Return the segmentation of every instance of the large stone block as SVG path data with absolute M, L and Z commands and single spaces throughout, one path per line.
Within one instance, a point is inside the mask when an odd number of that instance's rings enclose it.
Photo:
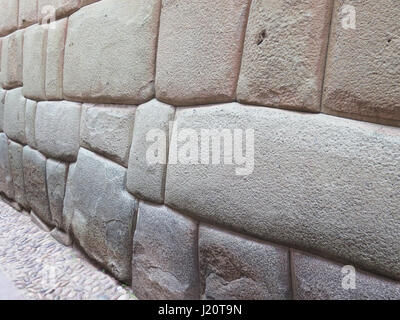
M 126 167 L 127 167 L 130 147 L 132 138 L 132 134 L 135 118 L 135 108 L 130 106 L 122 105 L 98 105 L 84 104 L 82 109 L 81 126 L 81 134 L 80 145 L 88 149 L 100 153 Z
M 23 171 L 23 146 L 15 142 L 9 141 L 8 153 L 11 172 L 14 188 L 14 194 L 15 192 L 14 200 L 18 203 L 23 207 L 28 209 L 29 207 L 28 203 L 25 196 L 24 176 Z
M 4 111 L 4 123 L 3 128 L 8 137 L 22 144 L 26 144 L 25 125 L 25 110 L 26 100 L 22 94 L 22 88 L 17 88 L 12 90 L 8 90 L 5 98 Z
M 15 32 L 2 39 L 1 67 L 1 81 L 2 87 L 6 89 L 10 89 L 22 86 L 23 76 L 23 34 L 24 30 L 19 30 Z
M 39 0 L 19 0 L 18 19 L 18 27 L 20 28 L 24 28 L 31 25 L 36 23 L 38 20 L 37 11 L 38 13 L 38 8 L 37 1 Z
M 71 203 L 67 206 L 67 210 L 73 209 L 73 216 L 68 218 L 71 223 L 71 229 L 75 239 L 88 255 L 112 273 L 118 279 L 124 282 L 130 282 L 131 276 L 132 240 L 137 206 L 137 202 L 125 189 L 126 169 L 87 150 L 80 148 L 77 161 L 73 172 L 72 183 L 69 187 Z
M 5 104 L 6 90 L 4 90 L 0 88 L 0 132 L 4 131 L 3 130 L 4 122 L 4 110 Z
M 191 219 L 181 215 L 164 206 L 155 206 L 140 202 L 137 223 L 133 241 L 132 278 L 132 287 L 139 299 L 173 299 L 178 300 L 199 298 L 199 283 L 197 253 L 197 242 L 198 224 Z
M 160 5 L 160 0 L 141 0 L 125 1 L 103 0 L 83 8 L 69 17 L 65 52 L 64 73 L 64 95 L 66 99 L 71 100 L 90 102 L 138 104 L 145 102 L 154 96 L 155 63 Z
M 364 120 L 400 126 L 400 42 L 396 36 L 400 27 L 400 6 L 392 0 L 375 1 L 371 0 L 357 0 L 353 1 L 335 0 L 332 28 L 330 39 L 326 71 L 322 109 L 326 113 Z
M 67 23 L 67 19 L 63 19 L 51 23 L 48 29 L 47 51 L 46 62 L 46 75 L 45 84 L 46 98 L 49 100 L 61 100 L 63 97 L 63 93 L 62 89 L 63 83 L 63 69 L 64 53 L 64 49 L 66 34 Z
M 66 232 L 67 233 L 71 233 L 71 228 L 72 220 L 74 213 L 74 206 L 72 192 L 73 180 L 73 176 L 74 170 L 76 163 L 72 163 L 69 165 L 65 191 L 63 207 L 63 212 L 60 229 Z
M 46 100 L 45 89 L 46 58 L 47 38 L 47 28 L 37 24 L 26 29 L 24 33 L 23 50 L 23 62 L 25 66 L 23 69 L 23 93 L 25 97 L 35 100 Z
M 63 204 L 64 200 L 65 190 L 68 171 L 68 165 L 64 163 L 50 159 L 47 159 L 46 168 L 46 178 L 50 209 L 54 224 L 59 228 L 62 227 Z
M 38 15 L 39 23 L 46 23 L 69 15 L 80 8 L 80 0 L 38 0 Z
M 73 161 L 76 159 L 79 148 L 79 133 L 81 109 L 81 104 L 67 101 L 52 102 L 39 102 L 37 106 L 35 122 L 35 138 L 38 149 L 49 157 L 65 161 Z
M 169 139 L 169 127 L 174 115 L 174 107 L 167 105 L 156 100 L 153 100 L 138 107 L 136 111 L 136 116 L 131 148 L 130 152 L 127 179 L 127 190 L 140 198 L 143 198 L 153 202 L 160 203 L 164 202 L 165 183 L 166 165 L 167 161 L 166 157 L 168 149 Z M 150 151 L 151 156 L 147 155 Z M 155 150 L 152 146 L 156 146 Z M 150 158 L 152 155 L 154 159 Z
M 387 279 L 368 274 L 356 269 L 352 266 L 346 266 L 317 257 L 294 251 L 292 255 L 294 286 L 294 299 L 307 300 L 400 300 L 400 283 Z
M 240 65 L 243 42 L 250 0 L 222 0 L 218 1 L 206 0 L 192 1 L 188 0 L 179 2 L 163 0 L 160 22 L 160 30 L 157 57 L 156 95 L 159 100 L 175 105 L 190 105 L 233 101 L 236 97 L 236 89 Z
M 291 299 L 291 288 L 289 257 L 289 249 L 264 243 L 221 231 L 204 225 L 200 225 L 199 236 L 199 250 L 201 293 L 202 299 L 221 300 L 266 300 Z
M 8 142 L 8 138 L 4 133 L 0 133 L 0 192 L 5 194 L 9 199 L 14 199 L 14 189 L 9 159 Z
M 49 204 L 46 183 L 46 159 L 44 155 L 26 145 L 23 149 L 23 167 L 24 179 L 26 198 L 33 212 L 44 222 L 49 225 L 53 225 Z
M 252 2 L 247 29 L 237 93 L 238 100 L 245 103 L 316 112 L 320 111 L 321 91 L 324 71 L 325 57 L 329 31 L 331 11 L 331 0 L 310 0 L 293 2 L 285 0 L 254 0 Z
M 3 36 L 8 34 L 17 29 L 18 25 L 18 4 L 19 0 L 0 0 L 1 15 L 0 24 L 0 36 Z
M 35 134 L 35 120 L 36 114 L 37 102 L 29 99 L 26 100 L 25 109 L 25 131 L 26 143 L 30 146 L 34 148 L 36 148 Z
M 400 156 L 400 129 L 371 124 L 319 114 L 298 113 L 270 108 L 228 104 L 217 106 L 181 109 L 177 111 L 175 136 L 179 132 L 177 148 L 171 143 L 166 182 L 166 204 L 205 220 L 216 223 L 271 241 L 351 262 L 358 266 L 396 278 L 400 278 L 400 266 L 398 262 L 400 222 L 400 182 L 399 178 Z M 234 158 L 224 157 L 221 164 L 201 164 L 193 148 L 203 129 L 228 129 L 235 136 L 234 128 L 244 132 L 236 131 Z M 187 134 L 182 128 L 195 129 L 194 138 Z M 198 154 L 209 154 L 211 148 L 204 147 Z M 178 162 L 174 157 L 174 149 L 178 150 Z M 193 164 L 184 164 L 193 157 Z

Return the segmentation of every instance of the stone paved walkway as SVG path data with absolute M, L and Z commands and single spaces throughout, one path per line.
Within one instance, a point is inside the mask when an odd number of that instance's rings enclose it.
M 48 233 L 44 232 L 31 222 L 30 217 L 26 214 L 19 212 L 0 200 L 0 274 L 3 282 L 7 284 L 7 277 L 24 299 L 85 299 L 102 299 L 106 300 L 113 299 L 125 300 L 136 299 L 129 288 L 118 283 L 115 279 L 98 269 L 85 259 L 77 250 L 61 245 Z M 15 298 L 15 293 L 10 288 L 10 299 Z

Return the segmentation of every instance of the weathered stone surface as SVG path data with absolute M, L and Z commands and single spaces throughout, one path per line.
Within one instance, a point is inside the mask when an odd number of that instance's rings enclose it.
M 53 158 L 65 161 L 73 161 L 76 159 L 79 148 L 79 127 L 81 111 L 81 104 L 67 101 L 53 102 L 39 102 L 37 106 L 35 126 L 35 138 L 38 149 L 45 154 Z
M 60 229 L 67 232 L 68 233 L 70 233 L 71 229 L 72 220 L 74 212 L 74 206 L 72 192 L 73 180 L 73 176 L 74 170 L 76 163 L 73 163 L 69 165 L 67 180 L 65 189 L 65 193 L 63 206 L 63 210 L 62 221 Z
M 165 176 L 166 172 L 167 155 L 169 139 L 169 122 L 173 120 L 174 112 L 174 107 L 157 101 L 155 99 L 138 107 L 136 111 L 135 123 L 129 159 L 129 163 L 127 177 L 127 190 L 139 197 L 153 202 L 160 203 L 164 203 Z M 148 153 L 152 145 L 161 146 L 166 151 L 155 156 L 156 150 L 152 153 L 156 159 L 152 160 L 148 157 Z
M 1 67 L 1 81 L 2 87 L 6 89 L 10 89 L 22 86 L 23 74 L 23 34 L 24 30 L 19 30 L 2 39 Z
M 321 92 L 327 42 L 328 38 L 332 2 L 328 0 L 310 0 L 293 2 L 285 0 L 254 0 L 252 2 L 246 34 L 242 63 L 237 92 L 238 100 L 242 102 L 283 108 L 318 112 L 320 110 Z
M 26 145 L 23 149 L 23 168 L 26 198 L 31 208 L 37 216 L 47 224 L 49 225 L 53 225 L 49 204 L 46 183 L 46 159 L 40 152 L 33 149 Z
M 4 107 L 4 123 L 3 127 L 4 131 L 10 139 L 12 139 L 23 144 L 26 144 L 25 125 L 25 108 L 26 100 L 22 94 L 22 88 L 17 88 L 12 90 L 7 91 Z
M 249 131 L 239 136 L 243 138 L 243 154 L 240 148 L 235 151 L 234 165 L 186 165 L 181 163 L 168 165 L 166 184 L 166 204 L 200 218 L 227 226 L 272 242 L 282 243 L 343 261 L 351 261 L 357 266 L 400 279 L 400 267 L 396 253 L 400 251 L 400 241 L 398 235 L 400 231 L 400 187 L 399 183 L 400 151 L 400 129 L 382 126 L 318 114 L 305 114 L 270 108 L 245 106 L 236 103 L 219 106 L 181 109 L 177 111 L 177 128 L 194 128 L 200 135 L 201 129 L 254 129 L 254 144 Z M 185 151 L 184 140 L 178 143 L 178 150 Z M 240 156 L 247 157 L 247 165 L 241 164 Z M 169 164 L 175 159 L 169 153 Z M 254 145 L 254 159 L 251 151 Z
M 326 113 L 364 120 L 389 124 L 400 126 L 400 65 L 400 42 L 396 36 L 400 27 L 400 6 L 392 0 L 375 1 L 371 0 L 360 0 L 350 1 L 336 0 L 335 4 L 332 25 L 324 87 L 324 93 L 322 109 Z M 355 29 L 351 29 L 351 16 L 353 12 L 351 8 L 354 8 L 355 20 Z
M 289 249 L 264 243 L 221 231 L 204 225 L 200 225 L 199 236 L 199 250 L 201 295 L 202 299 L 235 300 L 264 300 L 291 299 L 291 286 L 289 260 Z
M 155 206 L 140 202 L 137 223 L 133 241 L 132 278 L 132 287 L 139 299 L 199 299 L 197 251 L 197 232 L 198 226 L 195 221 L 179 214 L 164 206 Z
M 132 134 L 135 118 L 135 108 L 127 105 L 100 105 L 84 104 L 82 108 L 80 142 L 81 146 L 93 151 L 100 153 L 126 167 L 128 164 L 128 157 L 132 138 Z
M 47 28 L 43 28 L 43 26 L 37 24 L 26 29 L 24 33 L 23 50 L 23 60 L 25 67 L 23 70 L 23 93 L 25 97 L 35 100 L 46 100 L 45 91 L 46 56 L 47 40 Z
M 24 178 L 23 171 L 23 146 L 15 142 L 9 141 L 8 153 L 11 172 L 14 188 L 14 194 L 15 192 L 14 200 L 20 204 L 23 208 L 29 208 L 29 206 L 25 196 Z
M 0 0 L 1 15 L 0 24 L 0 36 L 3 36 L 17 29 L 18 25 L 18 4 L 19 0 Z
M 163 0 L 163 6 L 161 12 L 160 29 L 157 58 L 156 96 L 160 100 L 175 105 L 190 105 L 234 101 L 235 97 L 245 30 L 249 4 L 250 0 L 240 0 L 234 1 L 228 0 L 212 1 L 214 0 L 182 1 L 178 4 L 174 1 Z
M 64 73 L 64 95 L 66 99 L 71 100 L 90 102 L 139 104 L 145 102 L 154 96 L 155 62 L 160 4 L 160 0 L 145 0 L 125 1 L 103 0 L 83 8 L 69 17 L 65 52 Z
M 5 102 L 6 90 L 4 90 L 0 88 L 0 132 L 4 131 L 3 130 L 4 118 L 4 108 Z M 1 47 L 0 49 L 1 51 Z
M 18 27 L 20 28 L 24 28 L 31 25 L 36 23 L 38 21 L 37 10 L 38 12 L 37 0 L 19 0 L 18 19 Z
M 62 225 L 63 205 L 64 199 L 65 189 L 68 171 L 68 165 L 64 163 L 50 159 L 47 159 L 46 168 L 46 177 L 49 202 L 50 209 L 54 224 L 59 229 Z
M 359 270 L 355 270 L 355 287 L 351 287 L 352 283 L 348 278 L 354 274 L 350 274 L 348 269 L 343 269 L 343 265 L 317 257 L 294 251 L 292 255 L 294 277 L 295 299 L 308 300 L 400 300 L 400 283 L 388 279 L 377 277 L 371 274 L 367 274 Z
M 74 238 L 90 257 L 94 259 L 108 270 L 118 279 L 124 282 L 130 282 L 131 276 L 132 238 L 137 202 L 125 189 L 126 169 L 87 150 L 80 148 L 76 165 L 73 171 L 72 183 L 70 187 L 73 215 L 70 219 Z M 72 208 L 69 204 L 67 209 Z
M 37 216 L 32 210 L 30 214 L 31 220 L 31 221 L 35 224 L 41 229 L 46 232 L 50 232 L 51 230 L 51 228 L 38 216 Z
M 50 19 L 55 20 L 53 19 L 58 19 L 69 15 L 75 11 L 80 8 L 80 0 L 38 0 L 38 17 L 40 23 L 47 23 Z
M 45 88 L 47 100 L 60 100 L 64 97 L 62 96 L 63 76 L 64 47 L 65 42 L 67 23 L 67 19 L 63 19 L 51 23 L 48 30 L 47 52 L 46 63 L 46 71 Z
M 73 241 L 69 234 L 62 231 L 60 229 L 54 228 L 50 233 L 52 237 L 65 246 L 71 246 Z
M 25 109 L 25 131 L 26 143 L 30 146 L 34 148 L 36 148 L 35 134 L 35 118 L 36 114 L 37 102 L 29 99 L 26 100 Z
M 8 142 L 8 138 L 4 133 L 0 133 L 0 192 L 4 193 L 9 199 L 14 199 L 14 188 L 12 178 L 10 165 L 9 161 Z

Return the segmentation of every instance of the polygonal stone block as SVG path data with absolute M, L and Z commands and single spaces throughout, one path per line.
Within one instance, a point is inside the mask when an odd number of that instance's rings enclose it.
M 8 142 L 8 138 L 4 133 L 0 133 L 0 192 L 6 195 L 10 199 L 14 199 L 14 189 L 9 159 Z
M 227 226 L 269 241 L 299 248 L 343 261 L 350 261 L 363 269 L 400 279 L 400 267 L 396 253 L 400 247 L 400 215 L 399 173 L 400 161 L 400 128 L 387 127 L 319 114 L 297 113 L 273 108 L 244 106 L 239 104 L 229 104 L 216 106 L 178 109 L 173 136 L 178 135 L 177 143 L 171 142 L 166 182 L 166 204 L 200 219 Z M 234 144 L 233 157 L 219 155 L 220 164 L 207 163 L 200 158 L 201 153 L 217 155 L 213 150 L 215 143 L 197 149 L 192 147 L 205 141 L 202 131 L 208 129 L 227 129 L 232 138 L 225 138 L 220 148 Z M 189 136 L 184 128 L 191 128 Z
M 173 299 L 178 300 L 199 298 L 199 288 L 197 258 L 197 234 L 198 226 L 195 221 L 179 214 L 164 206 L 155 206 L 140 202 L 136 228 L 133 240 L 132 277 L 132 287 L 139 299 Z
M 37 102 L 29 99 L 26 100 L 25 109 L 25 132 L 26 140 L 27 144 L 33 148 L 36 148 L 35 133 L 35 120 L 36 114 Z
M 400 126 L 400 42 L 397 36 L 400 25 L 400 6 L 391 0 L 374 1 L 370 0 L 358 0 L 352 1 L 336 0 L 332 22 L 332 29 L 329 44 L 322 109 L 325 113 L 392 125 Z
M 73 14 L 69 19 L 65 52 L 63 89 L 65 98 L 69 100 L 89 102 L 139 104 L 145 102 L 154 96 L 154 78 L 160 4 L 160 0 L 143 0 L 125 1 L 103 0 L 85 7 Z
M 8 34 L 12 32 L 17 29 L 18 25 L 18 6 L 19 0 L 0 0 L 1 15 L 0 24 L 0 36 L 3 36 Z
M 26 144 L 25 125 L 25 110 L 26 100 L 22 94 L 22 88 L 15 88 L 17 89 L 8 90 L 5 98 L 4 111 L 4 122 L 3 129 L 9 138 L 14 140 L 22 144 Z
M 199 236 L 199 250 L 201 293 L 202 299 L 223 300 L 279 300 L 291 298 L 291 286 L 289 260 L 289 249 L 264 243 L 221 231 L 204 225 L 200 225 Z
M 138 107 L 136 111 L 135 123 L 130 153 L 127 177 L 127 189 L 136 196 L 158 203 L 163 203 L 164 199 L 166 165 L 169 140 L 169 127 L 174 115 L 174 107 L 167 105 L 156 100 L 153 100 Z M 154 155 L 154 159 L 150 158 Z
M 0 132 L 4 131 L 3 130 L 4 120 L 4 112 L 5 102 L 6 90 L 4 90 L 0 88 Z
M 326 49 L 329 32 L 331 9 L 331 0 L 310 0 L 293 2 L 284 0 L 254 0 L 252 2 L 247 29 L 237 93 L 238 101 L 251 104 L 255 104 L 290 109 L 318 112 L 320 108 L 322 82 L 323 78 Z
M 25 67 L 23 70 L 23 93 L 25 97 L 35 100 L 46 100 L 45 91 L 46 54 L 47 42 L 47 28 L 37 24 L 26 29 L 24 33 L 23 54 L 23 59 Z
M 37 148 L 46 155 L 53 158 L 65 161 L 73 161 L 76 159 L 79 148 L 79 127 L 81 112 L 81 104 L 67 101 L 53 102 L 55 101 L 49 102 L 39 102 L 37 106 L 35 122 L 35 137 Z
M 157 57 L 156 98 L 172 105 L 189 105 L 235 101 L 237 82 L 241 60 L 241 56 L 249 4 L 250 0 L 222 0 L 218 1 L 206 0 L 192 1 L 188 0 L 179 2 L 164 0 L 161 12 L 160 29 Z
M 129 282 L 131 277 L 132 239 L 137 205 L 137 201 L 125 190 L 126 169 L 87 150 L 80 148 L 77 161 L 73 171 L 72 184 L 68 186 L 72 202 L 67 209 L 72 207 L 71 228 L 74 238 L 86 253 L 114 275 L 119 281 Z
M 135 108 L 127 105 L 98 105 L 84 104 L 82 108 L 80 143 L 83 147 L 104 155 L 114 161 L 126 167 L 128 164 L 128 159 L 132 136 L 132 134 L 135 118 Z
M 74 213 L 74 207 L 73 198 L 72 194 L 73 176 L 75 165 L 77 163 L 71 163 L 69 166 L 68 170 L 68 174 L 66 183 L 64 199 L 63 208 L 63 213 L 62 218 L 61 225 L 60 229 L 66 232 L 67 233 L 71 233 L 71 226 L 72 220 Z
M 20 28 L 24 28 L 36 23 L 38 20 L 37 12 L 38 12 L 37 0 L 19 0 L 18 21 L 18 27 Z
M 19 30 L 15 32 L 2 39 L 1 69 L 1 79 L 2 87 L 6 89 L 10 89 L 22 86 L 23 76 L 23 34 L 24 30 Z
M 9 160 L 14 188 L 14 194 L 15 192 L 14 200 L 18 203 L 25 208 L 29 208 L 29 206 L 25 196 L 24 176 L 23 171 L 23 146 L 19 144 L 9 140 L 9 146 L 8 150 L 9 154 Z

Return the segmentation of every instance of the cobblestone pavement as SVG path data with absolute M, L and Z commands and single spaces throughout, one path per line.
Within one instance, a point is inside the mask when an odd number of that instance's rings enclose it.
M 82 299 L 127 300 L 136 299 L 131 290 L 97 268 L 84 258 L 80 252 L 70 247 L 66 247 L 59 243 L 48 233 L 38 228 L 30 219 L 28 214 L 19 212 L 0 200 L 0 269 L 14 284 L 19 290 L 25 299 L 48 299 L 63 300 Z

